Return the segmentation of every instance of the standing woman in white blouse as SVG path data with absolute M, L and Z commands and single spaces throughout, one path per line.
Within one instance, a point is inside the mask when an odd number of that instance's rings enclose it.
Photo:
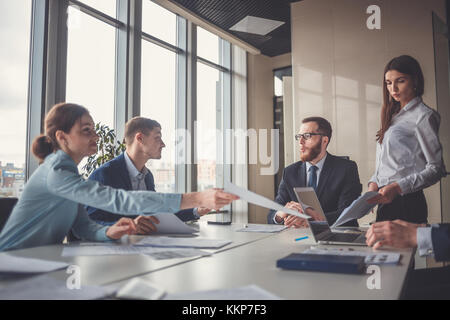
M 438 135 L 440 117 L 438 113 L 423 103 L 421 98 L 424 92 L 424 77 L 419 63 L 412 56 L 403 55 L 393 59 L 385 66 L 383 85 L 383 103 L 381 113 L 381 128 L 377 133 L 376 170 L 369 182 L 369 191 L 378 191 L 378 195 L 372 198 L 370 202 L 379 204 L 377 214 L 377 221 L 395 220 L 399 219 L 410 222 L 419 223 L 426 223 L 428 214 L 426 200 L 422 190 L 436 183 L 446 174 L 442 156 L 442 149 Z

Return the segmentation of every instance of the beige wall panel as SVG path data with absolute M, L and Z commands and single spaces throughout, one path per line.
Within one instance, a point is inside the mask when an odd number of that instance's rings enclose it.
M 272 58 L 262 55 L 252 55 L 248 54 L 248 107 L 248 129 L 256 129 L 259 133 L 259 129 L 266 129 L 270 131 L 273 127 L 273 83 Z M 274 199 L 274 178 L 270 175 L 264 176 L 260 175 L 261 164 L 249 164 L 249 190 L 256 192 L 266 197 Z M 249 205 L 249 215 L 248 219 L 250 223 L 266 223 L 267 210 L 263 208 L 253 205 Z M 266 149 L 270 151 L 270 146 Z
M 327 118 L 332 124 L 334 132 L 329 151 L 339 155 L 348 155 L 358 163 L 360 176 L 364 189 L 375 168 L 375 134 L 379 127 L 383 70 L 387 62 L 396 55 L 407 54 L 414 56 L 421 64 L 426 82 L 424 100 L 431 108 L 436 108 L 435 71 L 432 23 L 432 9 L 445 19 L 445 0 L 424 1 L 420 0 L 371 1 L 361 0 L 305 0 L 291 4 L 293 77 L 294 99 L 294 116 L 297 128 L 304 117 L 315 114 Z M 436 184 L 425 191 L 429 208 L 429 221 L 436 222 L 440 216 L 440 185 Z M 366 12 L 367 6 L 377 4 L 381 10 L 381 30 L 369 30 L 366 26 L 366 21 L 369 16 Z

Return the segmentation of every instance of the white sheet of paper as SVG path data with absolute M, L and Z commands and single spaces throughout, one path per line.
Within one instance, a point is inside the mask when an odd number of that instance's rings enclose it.
M 161 248 L 153 247 L 154 251 L 145 254 L 156 260 L 161 260 L 179 258 L 183 258 L 199 256 L 208 256 L 213 254 L 199 249 L 191 248 Z
M 163 237 L 164 236 L 157 237 L 149 236 L 144 238 L 135 244 L 135 246 L 165 247 L 187 248 L 210 249 L 219 249 L 231 243 L 233 241 L 225 240 L 214 239 L 192 238 L 185 238 Z
M 45 273 L 65 268 L 69 266 L 69 263 L 60 262 L 29 258 L 18 257 L 5 253 L 0 253 L 0 274 L 18 274 L 41 273 Z
M 159 220 L 159 224 L 155 224 L 157 231 L 154 233 L 161 234 L 191 234 L 199 231 L 187 225 L 174 214 L 170 213 L 160 213 L 160 214 L 153 215 Z
M 0 289 L 0 300 L 87 300 L 100 299 L 112 295 L 113 293 L 110 288 L 95 286 L 85 286 L 81 285 L 80 289 L 69 289 L 67 286 L 66 281 L 57 280 L 46 275 L 42 275 L 33 278 L 19 281 Z
M 250 285 L 241 287 L 229 289 L 213 290 L 205 291 L 193 292 L 178 294 L 169 294 L 163 299 L 172 300 L 256 300 L 281 300 L 281 298 L 261 288 L 256 285 Z
M 63 257 L 84 256 L 95 256 L 118 255 L 134 255 L 141 254 L 148 255 L 153 258 L 159 260 L 163 259 L 210 255 L 210 253 L 201 250 L 191 249 L 169 248 L 139 246 L 117 245 L 109 245 L 101 246 L 97 245 L 93 246 L 79 245 L 69 246 L 64 247 L 62 254 Z
M 248 224 L 246 227 L 239 229 L 236 230 L 236 232 L 250 232 L 269 233 L 276 233 L 285 230 L 287 227 L 283 225 L 279 225 L 261 224 Z
M 237 186 L 231 182 L 225 181 L 224 191 L 238 196 L 243 200 L 256 205 L 270 209 L 278 211 L 282 211 L 286 213 L 300 217 L 304 219 L 309 219 L 310 216 L 303 214 L 291 209 L 284 207 L 276 202 L 262 196 L 248 190 Z
M 340 250 L 336 248 L 330 249 L 332 248 L 323 249 L 325 248 L 311 248 L 301 253 L 315 254 L 328 255 L 333 254 L 331 255 L 354 256 L 360 256 L 365 257 L 365 262 L 367 265 L 374 264 L 372 265 L 391 264 L 396 264 L 399 262 L 401 255 L 400 253 L 383 252 L 368 252 L 352 250 L 353 251 L 347 250 Z
M 65 246 L 62 252 L 62 257 L 87 256 L 93 256 L 116 255 L 126 255 L 141 254 L 144 250 L 140 250 L 138 248 L 131 246 L 111 245 L 107 245 L 103 246 L 99 245 L 90 246 L 86 245 L 75 245 L 73 246 Z
M 116 294 L 116 297 L 120 299 L 129 299 L 152 300 L 159 300 L 165 295 L 165 291 L 154 284 L 148 281 L 138 278 L 134 278 L 128 282 L 121 288 L 120 288 Z
M 333 228 L 343 224 L 351 220 L 359 219 L 366 215 L 370 210 L 376 206 L 376 204 L 371 204 L 367 203 L 367 200 L 372 198 L 379 193 L 372 191 L 368 191 L 353 201 L 351 205 L 344 210 L 339 217 L 332 226 L 331 228 Z

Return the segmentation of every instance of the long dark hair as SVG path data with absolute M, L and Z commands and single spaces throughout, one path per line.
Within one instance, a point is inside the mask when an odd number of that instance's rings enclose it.
M 61 103 L 52 107 L 45 118 L 45 134 L 36 137 L 32 145 L 32 153 L 42 162 L 47 156 L 60 148 L 56 139 L 56 131 L 61 130 L 66 133 L 69 133 L 76 121 L 81 119 L 84 114 L 89 114 L 88 110 L 82 106 L 76 104 L 66 103 Z
M 381 144 L 383 141 L 384 135 L 391 125 L 392 118 L 400 109 L 400 103 L 394 100 L 387 89 L 387 85 L 385 80 L 385 76 L 388 71 L 395 70 L 401 73 L 411 76 L 414 85 L 416 96 L 422 97 L 424 90 L 424 77 L 420 65 L 416 59 L 408 55 L 401 55 L 403 56 L 396 57 L 389 61 L 384 70 L 383 77 L 383 103 L 381 111 L 381 127 L 376 136 L 376 140 Z

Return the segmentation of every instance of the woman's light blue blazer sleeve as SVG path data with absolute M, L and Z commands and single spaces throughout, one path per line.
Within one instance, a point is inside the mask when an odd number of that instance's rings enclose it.
M 108 231 L 109 226 L 103 226 L 97 223 L 90 219 L 88 215 L 84 206 L 80 204 L 78 207 L 78 212 L 76 218 L 72 227 L 72 232 L 79 238 L 84 240 L 91 241 L 100 242 L 113 240 L 106 235 L 107 229 Z
M 136 214 L 150 215 L 163 212 L 170 212 L 174 213 L 180 210 L 182 195 L 178 194 L 160 193 L 144 191 L 127 191 L 104 186 L 93 180 L 86 180 L 79 175 L 77 168 L 71 159 L 68 157 L 57 162 L 48 172 L 47 180 L 47 189 L 53 194 L 61 197 L 81 204 L 98 208 L 111 212 L 124 215 L 138 215 Z

